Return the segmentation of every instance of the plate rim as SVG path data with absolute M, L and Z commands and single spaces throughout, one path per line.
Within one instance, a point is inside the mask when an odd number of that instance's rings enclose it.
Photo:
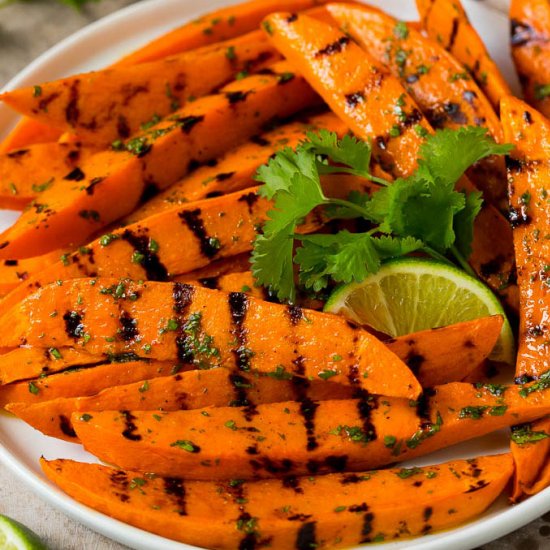
M 198 547 L 172 540 L 141 529 L 106 515 L 80 503 L 60 490 L 43 475 L 38 474 L 29 467 L 5 444 L 3 434 L 0 429 L 0 461 L 40 498 L 65 514 L 96 532 L 127 546 L 140 550 L 171 550 L 198 549 Z M 443 544 L 450 549 L 465 550 L 495 540 L 531 522 L 550 510 L 550 487 L 516 505 L 511 505 L 491 517 L 480 516 L 475 520 L 444 531 L 440 531 L 428 536 L 376 545 L 384 550 L 409 549 L 414 550 L 440 550 Z M 127 6 L 88 24 L 65 38 L 44 52 L 14 76 L 2 87 L 2 91 L 28 84 L 44 63 L 52 58 L 65 53 L 68 48 L 86 41 L 107 27 L 125 21 L 129 17 L 144 17 L 147 12 L 163 5 L 162 9 L 167 10 L 170 5 L 177 6 L 182 12 L 181 18 L 174 19 L 174 26 L 189 19 L 193 6 L 192 0 L 146 0 Z M 200 7 L 201 12 L 211 7 L 234 4 L 239 0 L 203 0 Z M 477 11 L 486 11 L 488 17 L 506 17 L 502 13 L 490 6 L 474 4 Z M 8 125 L 1 134 L 10 129 Z

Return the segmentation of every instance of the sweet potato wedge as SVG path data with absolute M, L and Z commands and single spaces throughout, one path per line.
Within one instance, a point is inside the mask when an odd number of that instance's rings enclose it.
M 245 372 L 274 372 L 283 365 L 286 370 L 299 376 L 357 385 L 375 393 L 397 395 L 414 399 L 421 391 L 420 385 L 406 366 L 376 338 L 362 329 L 349 325 L 345 319 L 329 314 L 260 301 L 240 293 L 225 293 L 181 283 L 136 283 L 110 279 L 78 279 L 59 285 L 55 284 L 44 287 L 15 307 L 3 311 L 0 317 L 0 329 L 9 326 L 9 331 L 0 330 L 0 347 L 16 347 L 24 341 L 30 346 L 51 347 L 81 346 L 85 351 L 93 355 L 134 352 L 139 355 L 145 352 L 150 359 L 171 360 L 175 353 L 181 364 L 205 368 L 220 366 L 236 367 Z M 274 341 L 279 343 L 275 348 L 270 344 Z M 52 310 L 60 313 L 51 317 Z
M 536 494 L 550 485 L 550 465 L 548 459 L 550 452 L 550 419 L 546 418 L 532 423 L 512 427 L 513 439 L 511 443 L 511 449 L 515 467 L 513 492 L 511 498 L 514 503 L 528 496 Z
M 513 228 L 518 271 L 518 284 L 520 291 L 520 327 L 518 341 L 518 357 L 516 367 L 516 376 L 538 377 L 550 367 L 550 350 L 547 344 L 550 329 L 546 321 L 550 307 L 550 294 L 547 282 L 547 265 L 550 261 L 550 243 L 545 236 L 550 233 L 550 209 L 546 197 L 548 192 L 547 183 L 550 176 L 550 122 L 538 112 L 520 100 L 510 96 L 501 103 L 501 114 L 506 140 L 516 146 L 508 160 L 510 203 L 510 217 Z
M 324 113 L 278 127 L 273 130 L 259 134 L 240 146 L 230 151 L 210 166 L 203 166 L 194 171 L 181 181 L 172 185 L 167 189 L 147 202 L 123 220 L 127 223 L 133 223 L 173 207 L 174 205 L 191 202 L 237 191 L 254 185 L 253 177 L 259 166 L 267 162 L 271 156 L 283 147 L 294 147 L 305 138 L 308 131 L 316 131 L 320 129 L 327 129 L 342 135 L 348 130 L 341 120 L 332 113 Z
M 169 411 L 243 405 L 248 403 L 261 404 L 287 401 L 306 398 L 318 401 L 330 399 L 346 399 L 352 397 L 353 387 L 316 380 L 312 381 L 288 379 L 288 373 L 282 372 L 280 376 L 246 376 L 224 368 L 208 370 L 193 370 L 170 376 L 163 376 L 108 388 L 95 395 L 88 397 L 69 397 L 40 402 L 36 399 L 32 400 L 25 395 L 23 401 L 9 404 L 6 408 L 36 429 L 47 435 L 75 442 L 77 438 L 70 420 L 72 412 L 82 411 L 100 411 L 116 409 L 130 410 Z
M 498 113 L 500 100 L 505 96 L 511 94 L 511 90 L 496 64 L 490 56 L 483 42 L 470 22 L 459 0 L 416 0 L 416 4 L 421 17 L 423 27 L 429 37 L 443 45 L 470 73 L 487 96 Z
M 262 19 L 271 12 L 282 9 L 297 11 L 313 8 L 318 5 L 326 2 L 326 0 L 254 0 L 234 6 L 226 7 L 206 14 L 163 35 L 124 57 L 113 66 L 129 66 L 157 60 L 180 53 L 236 37 L 257 29 Z
M 510 4 L 511 36 L 512 55 L 522 86 L 526 100 L 547 117 L 550 117 L 550 6 L 546 0 L 512 0 Z
M 57 141 L 62 133 L 57 129 L 28 118 L 23 118 L 18 123 L 0 144 L 0 154 L 2 154 L 24 148 L 34 144 L 45 143 L 49 143 Z
M 465 70 L 463 66 L 440 45 L 381 11 L 371 7 L 343 4 L 328 4 L 327 10 L 379 64 L 388 68 L 395 77 L 399 79 L 433 127 L 458 129 L 463 126 L 484 126 L 498 143 L 503 141 L 502 128 L 490 102 Z M 503 210 L 507 209 L 506 175 L 503 157 L 487 158 L 479 167 L 482 177 L 476 177 L 477 171 L 469 172 L 477 187 L 483 191 L 485 198 Z
M 167 281 L 176 275 L 192 271 L 208 265 L 212 260 L 226 258 L 250 251 L 255 234 L 255 227 L 266 219 L 272 203 L 256 194 L 256 187 L 228 195 L 173 207 L 172 209 L 102 236 L 86 246 L 71 254 L 61 256 L 47 268 L 31 277 L 4 298 L 2 304 L 4 308 L 16 303 L 38 287 L 57 281 L 81 277 L 124 277 L 157 281 Z M 324 220 L 319 216 L 309 216 L 299 231 L 308 232 L 318 228 Z
M 86 161 L 94 151 L 89 148 L 82 147 L 80 143 L 60 143 L 54 142 L 33 145 L 6 153 L 0 155 L 0 208 L 22 210 L 34 200 L 40 201 L 40 196 L 52 186 L 55 180 L 59 180 L 61 186 L 64 185 L 68 188 L 72 186 L 72 182 L 63 179 L 79 164 Z
M 189 544 L 216 549 L 253 548 L 261 546 L 261 541 L 269 540 L 272 548 L 346 548 L 362 543 L 409 537 L 452 527 L 468 520 L 483 512 L 494 501 L 504 488 L 513 471 L 510 455 L 480 457 L 409 470 L 392 469 L 353 475 L 337 474 L 285 480 L 211 482 L 197 482 L 180 479 L 145 476 L 137 472 L 125 472 L 94 464 L 85 464 L 63 459 L 49 461 L 41 459 L 42 470 L 59 488 L 80 502 L 110 516 L 151 532 Z
M 22 114 L 36 119 L 45 124 L 77 134 L 85 143 L 105 148 L 118 139 L 124 140 L 137 133 L 145 126 L 153 126 L 161 119 L 180 109 L 188 101 L 213 92 L 218 88 L 233 80 L 236 74 L 246 72 L 255 72 L 281 59 L 260 30 L 238 38 L 154 62 L 108 69 L 80 74 L 34 86 L 17 89 L 0 95 L 0 101 Z
M 283 62 L 272 66 L 270 74 L 249 77 L 226 86 L 218 94 L 201 98 L 127 142 L 124 150 L 112 150 L 96 154 L 86 163 L 74 169 L 69 178 L 74 183 L 72 187 L 60 186 L 54 178 L 52 187 L 43 193 L 40 200 L 21 216 L 14 225 L 0 236 L 0 258 L 22 258 L 40 254 L 67 245 L 80 245 L 91 235 L 106 225 L 132 211 L 144 195 L 164 188 L 183 177 L 196 163 L 211 160 L 258 132 L 264 124 L 276 116 L 286 117 L 305 107 L 316 103 L 316 96 L 304 80 L 293 72 L 287 63 Z
M 352 131 L 362 139 L 371 140 L 375 146 L 374 159 L 387 172 L 394 176 L 407 176 L 415 169 L 420 147 L 426 135 L 433 131 L 428 122 L 400 82 L 393 76 L 381 71 L 362 49 L 339 29 L 304 15 L 278 14 L 266 18 L 271 40 L 283 54 L 301 73 Z M 505 218 L 491 205 L 486 205 L 475 220 L 473 251 L 469 261 L 475 271 L 494 289 L 506 298 L 513 308 L 517 310 L 516 295 L 511 284 L 514 262 L 511 230 Z M 469 180 L 463 176 L 457 188 L 469 190 L 475 189 Z
M 341 471 L 361 471 L 416 457 L 502 428 L 518 422 L 530 421 L 550 413 L 550 391 L 547 385 L 513 386 L 477 386 L 461 383 L 454 383 L 436 387 L 421 398 L 416 409 L 405 399 L 378 397 L 365 394 L 359 399 L 314 402 L 310 400 L 260 405 L 256 407 L 224 407 L 168 412 L 127 411 L 79 412 L 72 415 L 73 427 L 86 449 L 104 461 L 122 468 L 192 479 L 225 479 L 235 477 L 246 479 L 293 475 L 303 475 Z
M 13 402 L 30 404 L 66 398 L 93 395 L 107 388 L 118 386 L 169 375 L 175 370 L 173 362 L 162 362 L 145 360 L 134 361 L 119 357 L 118 361 L 76 366 L 51 374 L 45 374 L 35 379 L 0 386 L 0 407 Z M 69 415 L 63 425 L 65 427 L 70 426 Z

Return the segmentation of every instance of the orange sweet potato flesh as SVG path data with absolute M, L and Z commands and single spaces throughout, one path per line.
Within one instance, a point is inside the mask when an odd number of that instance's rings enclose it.
M 26 147 L 33 144 L 56 142 L 62 134 L 59 130 L 48 125 L 43 124 L 35 120 L 27 118 L 22 118 L 14 128 L 0 144 L 0 154 L 2 154 Z
M 505 96 L 511 94 L 511 90 L 496 64 L 490 56 L 483 42 L 470 22 L 459 0 L 416 0 L 416 4 L 421 17 L 423 28 L 431 39 L 440 43 L 467 69 L 487 96 L 498 113 L 500 100 Z
M 514 230 L 514 240 L 518 269 L 518 283 L 520 291 L 520 322 L 516 376 L 537 377 L 550 368 L 550 351 L 547 344 L 549 328 L 546 321 L 550 306 L 550 296 L 547 281 L 547 266 L 550 262 L 550 245 L 546 237 L 550 232 L 550 209 L 546 199 L 550 174 L 550 121 L 520 100 L 510 96 L 502 101 L 501 114 L 506 141 L 515 144 L 515 150 L 510 154 L 508 165 L 511 219 Z
M 220 9 L 206 14 L 151 41 L 141 48 L 124 57 L 113 66 L 128 66 L 157 60 L 183 52 L 230 39 L 257 29 L 262 19 L 271 12 L 282 9 L 296 11 L 312 8 L 325 2 L 326 0 L 254 0 L 240 4 Z
M 203 166 L 194 171 L 181 181 L 174 184 L 130 214 L 124 221 L 131 223 L 159 213 L 175 205 L 199 200 L 244 189 L 253 185 L 253 177 L 259 166 L 268 162 L 271 156 L 283 147 L 295 148 L 298 143 L 306 138 L 307 132 L 325 129 L 336 132 L 341 136 L 348 130 L 342 121 L 332 113 L 324 113 L 281 126 L 270 131 L 262 133 L 227 153 L 216 162 L 214 166 Z
M 89 148 L 82 147 L 80 143 L 61 143 L 53 142 L 33 145 L 24 148 L 11 151 L 0 155 L 0 208 L 16 210 L 22 210 L 34 200 L 40 201 L 40 196 L 52 186 L 55 179 L 60 180 L 60 185 L 72 186 L 72 182 L 63 179 L 69 175 L 77 165 L 87 160 L 94 151 Z
M 109 233 L 71 254 L 60 257 L 47 268 L 32 276 L 2 300 L 3 307 L 13 305 L 40 286 L 56 281 L 82 277 L 123 277 L 161 281 L 168 281 L 176 275 L 196 270 L 207 265 L 213 260 L 227 258 L 250 251 L 256 234 L 254 227 L 265 221 L 272 202 L 257 196 L 255 187 L 228 195 L 175 207 L 152 217 Z M 299 231 L 306 232 L 319 228 L 322 223 L 321 217 L 313 215 L 307 218 Z
M 37 95 L 35 85 L 7 92 L 0 96 L 0 100 L 18 112 L 65 131 L 76 133 L 85 143 L 106 147 L 118 139 L 125 139 L 138 132 L 143 125 L 152 125 L 161 118 L 168 116 L 189 101 L 209 93 L 233 80 L 236 74 L 245 71 L 254 72 L 280 60 L 280 56 L 269 43 L 260 30 L 238 38 L 157 61 L 134 66 L 113 68 L 76 75 L 41 84 Z
M 143 360 L 137 361 L 126 361 L 107 363 L 103 359 L 103 363 L 70 367 L 65 370 L 33 379 L 0 386 L 0 408 L 10 403 L 26 403 L 30 405 L 45 402 L 54 402 L 60 398 L 67 398 L 93 395 L 107 388 L 128 384 L 138 381 L 149 380 L 159 377 L 170 375 L 174 368 L 174 363 Z M 66 425 L 70 425 L 67 417 Z
M 84 411 L 99 411 L 116 409 L 127 410 L 154 410 L 172 411 L 243 404 L 243 386 L 245 390 L 246 402 L 258 404 L 281 402 L 307 397 L 316 401 L 331 399 L 344 399 L 352 397 L 353 389 L 349 386 L 316 380 L 309 382 L 305 380 L 296 381 L 265 376 L 246 377 L 234 371 L 222 368 L 207 370 L 193 370 L 170 376 L 157 377 L 152 379 L 108 388 L 95 395 L 87 397 L 69 397 L 40 402 L 25 396 L 23 401 L 9 404 L 6 408 L 32 426 L 47 435 L 75 442 L 77 438 L 73 430 L 65 429 L 72 426 L 69 420 L 73 412 Z
M 69 346 L 80 347 L 92 355 L 132 352 L 156 360 L 172 360 L 175 353 L 182 365 L 236 367 L 245 372 L 275 372 L 280 365 L 299 376 L 350 384 L 384 395 L 397 395 L 414 399 L 421 391 L 420 385 L 405 364 L 376 338 L 362 329 L 349 325 L 345 319 L 334 315 L 261 301 L 241 293 L 226 293 L 182 283 L 122 282 L 116 279 L 77 279 L 61 285 L 54 284 L 42 288 L 19 304 L 2 312 L 0 319 L 0 329 L 9 326 L 9 331 L 0 330 L 0 347 L 16 347 L 23 341 L 30 346 L 63 348 Z M 50 316 L 53 309 L 59 312 L 55 317 Z
M 528 102 L 546 116 L 550 118 L 550 4 L 545 0 L 512 0 L 510 5 L 511 39 L 512 56 L 521 82 L 524 94 Z
M 122 468 L 173 476 L 208 480 L 234 478 L 249 479 L 278 476 L 303 475 L 341 471 L 362 471 L 421 456 L 439 449 L 492 432 L 518 422 L 530 421 L 550 412 L 550 390 L 544 387 L 522 396 L 526 386 L 488 387 L 479 387 L 461 382 L 436 387 L 422 397 L 416 409 L 405 399 L 364 395 L 357 399 L 319 401 L 305 400 L 244 407 L 222 407 L 170 412 L 126 411 L 85 411 L 74 413 L 71 417 L 74 429 L 85 448 L 101 460 Z M 188 442 L 187 450 L 177 442 Z
M 521 425 L 513 428 L 513 430 L 528 430 L 532 442 L 527 442 L 520 444 L 511 441 L 511 449 L 515 467 L 514 484 L 511 499 L 515 502 L 523 499 L 527 496 L 536 494 L 550 486 L 550 465 L 549 461 L 550 451 L 550 419 L 546 418 L 527 425 Z
M 258 132 L 264 124 L 276 116 L 285 117 L 317 102 L 316 96 L 304 80 L 293 72 L 287 62 L 272 65 L 272 74 L 253 76 L 231 83 L 215 95 L 203 97 L 174 113 L 175 120 L 166 119 L 127 143 L 133 152 L 110 150 L 96 154 L 72 174 L 73 187 L 61 186 L 54 180 L 52 187 L 42 194 L 40 203 L 36 203 L 18 219 L 16 223 L 1 235 L 0 258 L 21 258 L 41 254 L 56 248 L 84 243 L 88 237 L 115 220 L 129 213 L 136 207 L 143 195 L 152 189 L 161 190 L 183 177 L 196 163 L 211 160 Z
M 496 141 L 501 142 L 503 137 L 500 122 L 491 104 L 460 63 L 441 46 L 412 28 L 397 27 L 398 21 L 385 13 L 369 7 L 344 4 L 329 4 L 327 8 L 329 12 L 380 65 L 388 68 L 394 76 L 400 80 L 433 127 L 456 129 L 465 126 L 482 126 L 487 128 L 490 134 Z M 503 157 L 495 157 L 484 162 L 482 177 L 473 179 L 487 200 L 505 210 L 507 206 L 506 181 L 504 161 Z M 403 61 L 403 52 L 407 53 Z
M 350 548 L 362 543 L 421 535 L 460 524 L 482 513 L 502 492 L 513 471 L 510 454 L 478 457 L 471 460 L 458 460 L 415 470 L 415 475 L 405 477 L 399 469 L 384 470 L 351 476 L 343 473 L 300 478 L 281 484 L 280 479 L 249 482 L 202 482 L 147 476 L 134 472 L 118 471 L 101 465 L 80 463 L 62 459 L 49 461 L 41 458 L 41 465 L 48 478 L 62 490 L 81 503 L 117 519 L 165 537 L 201 547 L 224 550 L 259 547 L 261 540 L 269 540 L 272 548 L 295 548 L 298 541 L 306 541 L 298 548 Z M 298 521 L 288 521 L 293 518 L 305 518 Z
M 432 133 L 433 129 L 397 79 L 381 70 L 357 44 L 335 27 L 313 19 L 305 15 L 273 14 L 266 19 L 273 43 L 357 136 L 375 143 L 374 158 L 384 170 L 396 177 L 410 175 L 416 167 L 416 163 L 424 138 L 418 134 Z M 513 308 L 517 310 L 517 298 L 511 280 L 514 264 L 511 230 L 508 223 L 494 207 L 487 205 L 480 213 L 474 223 L 474 249 L 469 261 L 476 272 L 494 289 L 500 292 Z M 457 186 L 471 191 L 475 187 L 464 176 Z M 399 103 L 400 109 L 398 114 L 395 108 Z
M 302 381 L 298 384 L 282 372 L 280 376 L 245 378 L 237 373 L 224 369 L 213 369 L 205 371 L 198 370 L 185 372 L 171 377 L 158 377 L 145 383 L 141 377 L 137 383 L 108 388 L 96 396 L 67 398 L 73 394 L 58 394 L 59 400 L 51 397 L 52 391 L 33 394 L 28 392 L 28 383 L 21 383 L 0 388 L 0 403 L 5 404 L 7 399 L 12 399 L 8 409 L 38 430 L 50 436 L 66 439 L 71 413 L 77 411 L 97 411 L 117 409 L 134 410 L 151 410 L 160 409 L 165 411 L 234 405 L 241 397 L 243 383 L 247 388 L 246 399 L 256 404 L 261 404 L 307 398 L 317 401 L 331 399 L 353 398 L 353 389 L 349 386 L 318 381 Z M 499 317 L 491 317 L 480 320 L 451 326 L 437 331 L 425 331 L 399 338 L 386 343 L 389 349 L 409 364 L 425 388 L 438 384 L 459 381 L 465 373 L 479 362 L 481 353 L 488 354 L 493 346 L 485 346 L 484 337 L 494 343 L 500 332 L 501 321 Z M 75 437 L 71 431 L 69 439 L 74 441 Z M 74 387 L 70 390 L 76 395 Z M 228 275 L 220 279 L 233 277 Z

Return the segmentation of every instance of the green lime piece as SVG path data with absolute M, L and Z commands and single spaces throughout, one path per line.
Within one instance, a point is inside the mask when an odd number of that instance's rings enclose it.
M 3 550 L 47 550 L 47 548 L 41 541 L 37 535 L 25 526 L 18 522 L 6 516 L 0 515 L 0 548 Z
M 496 361 L 515 364 L 515 345 L 512 330 L 501 304 L 492 291 L 479 281 L 457 268 L 441 262 L 417 258 L 407 258 L 388 262 L 375 274 L 358 283 L 352 283 L 341 286 L 334 291 L 325 305 L 325 311 L 341 315 L 361 325 L 367 325 L 382 333 L 395 337 L 492 315 L 499 314 L 504 317 L 502 332 L 490 358 Z

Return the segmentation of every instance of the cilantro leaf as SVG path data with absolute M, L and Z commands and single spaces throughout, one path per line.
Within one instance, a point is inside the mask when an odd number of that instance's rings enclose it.
M 429 172 L 433 178 L 437 178 L 438 182 L 444 185 L 453 186 L 470 166 L 476 162 L 490 155 L 501 155 L 509 153 L 514 147 L 508 144 L 502 145 L 496 144 L 492 138 L 488 136 L 485 128 L 468 126 L 456 130 L 446 129 L 438 131 L 427 139 L 420 149 L 419 171 L 425 176 L 425 170 Z
M 322 129 L 317 133 L 307 132 L 307 140 L 302 147 L 315 151 L 316 156 L 326 156 L 333 162 L 347 166 L 355 175 L 366 177 L 370 177 L 371 148 L 369 144 L 347 134 L 340 140 L 335 132 Z M 320 163 L 318 166 L 320 173 L 331 173 L 338 170 L 329 168 L 325 163 Z
M 329 275 L 334 281 L 347 283 L 353 281 L 360 282 L 370 273 L 376 273 L 380 266 L 380 258 L 373 244 L 371 235 L 367 233 L 351 233 L 345 230 L 333 235 L 311 235 L 298 237 L 302 244 L 296 251 L 295 262 L 300 265 L 300 281 L 308 288 L 318 291 L 327 286 Z
M 279 300 L 283 301 L 288 300 L 292 303 L 295 299 L 295 290 L 293 264 L 293 236 L 295 228 L 292 224 L 281 231 L 268 236 L 262 235 L 257 236 L 251 258 L 251 270 L 256 281 L 266 287 L 273 290 Z
M 481 192 L 476 191 L 465 194 L 465 208 L 456 214 L 454 218 L 453 225 L 456 238 L 455 244 L 459 252 L 468 260 L 472 252 L 473 232 L 474 221 L 481 209 L 483 201 Z
M 382 236 L 373 238 L 372 242 L 380 258 L 384 260 L 403 256 L 422 249 L 425 244 L 421 241 L 412 237 L 398 238 L 384 235 Z

